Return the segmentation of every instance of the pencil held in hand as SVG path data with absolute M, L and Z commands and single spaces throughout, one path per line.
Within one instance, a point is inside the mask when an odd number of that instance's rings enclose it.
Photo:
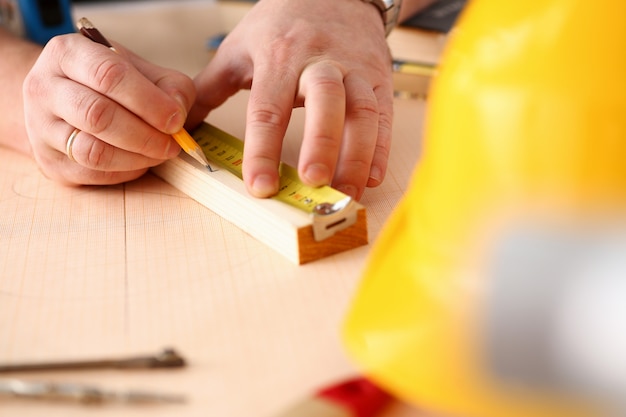
M 202 149 L 185 129 L 181 127 L 181 130 L 176 133 L 172 134 L 173 137 L 182 149 L 192 157 L 211 171 L 213 171 Z M 97 43 L 105 46 L 117 53 L 117 50 L 112 45 L 92 23 L 87 18 L 83 17 L 77 21 L 77 27 L 80 33 L 86 37 Z
M 195 159 L 202 164 L 206 166 L 209 171 L 214 172 L 210 165 L 202 149 L 189 133 L 183 128 L 178 132 L 172 135 L 176 141 L 186 153 L 187 153 Z

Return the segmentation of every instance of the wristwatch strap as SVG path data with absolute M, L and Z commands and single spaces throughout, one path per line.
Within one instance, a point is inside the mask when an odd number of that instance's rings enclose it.
M 380 10 L 383 20 L 386 35 L 389 35 L 392 29 L 397 25 L 400 8 L 402 0 L 361 0 L 376 6 Z

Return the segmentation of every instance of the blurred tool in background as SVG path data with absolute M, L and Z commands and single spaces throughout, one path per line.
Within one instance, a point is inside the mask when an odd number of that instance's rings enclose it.
M 530 225 L 498 242 L 493 264 L 493 273 L 486 300 L 484 332 L 486 368 L 492 371 L 495 378 L 503 383 L 519 389 L 537 389 L 584 398 L 606 404 L 613 415 L 626 416 L 626 225 L 605 221 L 601 224 L 556 225 Z
M 73 21 L 71 14 L 71 4 L 70 0 L 0 0 L 0 25 L 6 28 L 16 35 L 27 38 L 42 45 L 48 42 L 49 39 L 57 35 L 74 32 L 75 31 Z
M 401 26 L 418 28 L 428 30 L 445 33 L 449 32 L 454 25 L 458 16 L 465 6 L 468 0 L 437 0 L 423 10 L 421 10 L 401 23 Z

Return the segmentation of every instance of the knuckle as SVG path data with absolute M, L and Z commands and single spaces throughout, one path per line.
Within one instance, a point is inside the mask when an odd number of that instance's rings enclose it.
M 188 77 L 175 71 L 164 74 L 153 82 L 155 85 L 170 95 L 176 94 L 180 94 L 182 99 L 187 100 L 189 94 L 195 94 L 193 83 Z
M 381 121 L 380 118 L 378 102 L 375 98 L 360 98 L 354 100 L 351 107 L 355 118 L 360 119 L 374 120 L 378 120 L 379 125 Z
M 298 37 L 298 35 L 291 30 L 287 30 L 271 39 L 266 43 L 266 47 L 263 53 L 268 54 L 272 58 L 272 62 L 281 63 L 287 63 L 293 58 L 293 54 L 302 39 L 309 39 L 309 36 L 304 36 Z M 300 35 L 303 35 L 306 29 L 303 25 Z
M 177 91 L 181 92 L 183 97 L 189 101 L 189 104 L 193 103 L 195 98 L 196 93 L 196 89 L 193 80 L 186 75 L 180 72 L 174 71 L 170 76 L 170 83 L 175 86 Z
M 85 162 L 87 166 L 92 167 L 96 167 L 100 170 L 107 170 L 111 163 L 112 159 L 112 152 L 108 152 L 108 148 L 106 144 L 100 140 L 96 139 L 91 141 L 89 145 L 85 151 Z
M 68 48 L 67 43 L 66 36 L 58 36 L 51 39 L 42 51 L 38 60 L 33 65 L 30 70 L 26 75 L 22 83 L 22 88 L 23 92 L 26 97 L 33 97 L 40 100 L 42 95 L 44 95 L 50 84 L 50 78 L 58 75 L 59 69 L 48 61 L 56 62 L 62 60 L 66 57 Z
M 316 135 L 312 138 L 316 148 L 319 153 L 325 154 L 331 152 L 336 151 L 339 146 L 339 138 L 335 138 L 327 134 L 320 133 Z
M 324 59 L 324 60 L 312 62 L 305 68 L 300 78 L 300 88 L 304 90 L 302 92 L 306 94 L 306 91 L 314 91 L 323 92 L 324 95 L 334 97 L 341 100 L 345 100 L 346 92 L 344 81 L 346 70 L 344 66 L 338 61 L 331 59 Z
M 257 103 L 251 109 L 248 116 L 248 122 L 251 127 L 268 127 L 270 128 L 279 127 L 283 125 L 288 116 L 282 108 L 275 103 L 267 102 Z
M 144 155 L 149 155 L 153 157 L 161 156 L 159 152 L 155 152 L 155 148 L 158 149 L 165 149 L 168 138 L 163 138 L 160 136 L 147 135 L 141 139 L 143 140 L 138 141 L 133 151 L 134 152 Z
M 83 112 L 83 117 L 87 126 L 86 130 L 95 135 L 97 135 L 101 133 L 111 126 L 115 116 L 115 106 L 106 98 L 97 94 L 95 94 L 80 100 L 77 104 L 78 110 Z
M 366 159 L 364 155 L 363 157 L 354 157 L 344 160 L 344 164 L 348 172 L 358 173 L 363 172 L 369 172 L 371 164 L 371 159 Z
M 90 72 L 90 78 L 96 90 L 104 94 L 110 94 L 118 87 L 131 68 L 131 63 L 115 58 L 106 59 L 93 66 Z
M 387 112 L 384 111 L 379 114 L 379 125 L 386 129 L 390 131 L 393 124 L 393 111 Z
M 383 113 L 379 115 L 378 131 L 377 150 L 378 153 L 378 149 L 385 149 L 385 151 L 388 155 L 391 145 L 392 135 L 392 115 Z
M 381 144 L 377 144 L 375 148 L 374 157 L 376 159 L 379 161 L 387 161 L 390 155 L 390 150 L 389 146 Z
M 321 91 L 323 91 L 325 95 L 329 96 L 333 96 L 343 100 L 345 96 L 345 90 L 342 78 L 334 76 L 330 75 L 323 75 L 315 79 L 312 83 L 312 88 Z
M 294 19 L 290 25 L 278 34 L 270 39 L 266 43 L 268 49 L 276 56 L 283 56 L 287 62 L 292 60 L 294 52 L 303 51 L 319 51 L 321 55 L 323 52 L 328 50 L 328 46 L 334 39 L 334 35 L 328 31 L 320 30 L 319 23 L 303 17 L 299 17 Z
M 72 39 L 72 35 L 61 35 L 52 37 L 46 44 L 43 50 L 42 54 L 53 56 L 64 57 L 67 51 L 71 49 L 70 40 Z

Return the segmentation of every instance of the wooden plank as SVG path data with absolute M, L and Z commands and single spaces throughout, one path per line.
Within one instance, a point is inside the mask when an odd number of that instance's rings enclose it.
M 368 244 L 366 208 L 358 203 L 353 203 L 356 211 L 356 223 L 323 240 L 317 241 L 314 236 L 313 227 L 313 215 L 297 209 L 274 199 L 259 199 L 249 195 L 242 180 L 233 174 L 225 170 L 210 172 L 187 155 L 182 152 L 179 157 L 152 168 L 153 173 L 184 193 L 284 256 L 296 264 L 302 264 Z

